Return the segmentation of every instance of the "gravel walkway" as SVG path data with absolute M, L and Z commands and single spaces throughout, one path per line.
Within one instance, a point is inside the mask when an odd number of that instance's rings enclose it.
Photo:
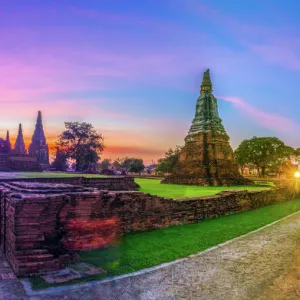
M 112 300 L 156 299 L 171 300 L 188 299 L 192 300 L 209 299 L 217 300 L 236 299 L 258 299 L 263 300 L 282 299 L 300 299 L 299 282 L 300 277 L 293 274 L 299 265 L 294 262 L 296 257 L 300 262 L 300 211 L 273 225 L 229 243 L 205 252 L 168 265 L 156 270 L 138 275 L 107 282 L 83 284 L 74 288 L 63 287 L 52 290 L 51 295 L 45 293 L 29 298 L 33 300 L 41 299 L 45 300 L 52 299 L 77 300 L 86 299 Z M 283 290 L 281 286 L 285 286 L 285 281 L 290 275 L 295 279 L 294 288 Z

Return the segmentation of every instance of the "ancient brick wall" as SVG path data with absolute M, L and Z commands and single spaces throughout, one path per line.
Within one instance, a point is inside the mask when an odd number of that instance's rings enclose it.
M 29 182 L 46 183 L 50 183 L 59 184 L 61 183 L 66 184 L 77 185 L 81 185 L 85 187 L 95 188 L 99 190 L 125 191 L 136 190 L 138 186 L 134 181 L 134 177 L 128 177 L 118 176 L 114 177 L 95 177 L 91 178 L 81 177 L 65 177 L 43 178 L 32 178 L 4 179 L 0 178 L 0 182 Z
M 0 153 L 0 171 L 9 171 L 8 161 L 8 157 L 7 154 Z
M 10 153 L 8 154 L 0 154 L 0 171 L 40 171 L 40 167 L 35 156 L 30 155 L 26 154 L 20 154 Z
M 281 201 L 292 199 L 294 196 L 289 189 L 283 188 L 259 191 L 234 191 L 222 192 L 217 195 L 207 197 L 176 200 L 163 198 L 139 192 L 110 192 L 104 193 L 100 201 L 96 203 L 93 209 L 93 218 L 99 218 L 115 216 L 118 218 L 121 232 L 141 231 L 167 227 L 173 225 L 196 222 L 200 220 L 217 217 L 260 207 Z
M 100 201 L 102 193 L 96 190 L 67 184 L 59 184 L 20 182 L 7 182 L 0 185 L 0 203 L 1 247 L 14 271 L 19 276 L 36 275 L 55 271 L 65 266 L 76 258 L 79 250 L 86 250 L 102 247 L 109 244 L 116 236 L 118 223 L 116 217 L 93 220 L 92 211 L 96 203 Z
M 281 201 L 292 199 L 291 191 L 283 187 L 271 190 L 249 192 L 245 191 L 227 191 L 211 197 L 196 198 L 177 200 L 167 199 L 134 191 L 111 191 L 86 188 L 81 185 L 59 184 L 22 181 L 8 181 L 0 183 L 0 227 L 1 247 L 16 274 L 22 276 L 42 274 L 57 270 L 76 259 L 78 251 L 99 248 L 107 245 L 118 236 L 130 231 L 142 231 L 166 227 L 173 225 L 195 222 L 204 219 L 212 218 L 259 207 Z

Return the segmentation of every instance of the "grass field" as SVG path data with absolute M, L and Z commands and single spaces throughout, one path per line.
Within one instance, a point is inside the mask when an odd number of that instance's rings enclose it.
M 221 191 L 226 190 L 261 190 L 267 188 L 262 186 L 242 186 L 220 187 L 204 187 L 198 186 L 178 185 L 160 184 L 161 179 L 153 179 L 135 178 L 135 182 L 140 185 L 139 191 L 167 198 L 171 198 L 176 199 L 192 197 L 208 196 L 216 194 Z M 61 172 L 20 172 L 18 173 L 13 173 L 14 178 L 49 178 L 72 177 L 78 177 L 83 176 L 88 178 L 109 177 L 105 175 L 95 174 L 78 174 Z
M 136 178 L 134 181 L 140 185 L 139 191 L 146 193 L 163 197 L 176 199 L 183 198 L 193 197 L 206 196 L 214 195 L 224 190 L 259 190 L 266 189 L 266 187 L 256 186 L 240 186 L 220 187 L 216 187 L 192 186 L 184 185 L 164 184 L 160 184 L 160 179 L 148 179 Z
M 106 276 L 113 276 L 132 272 L 175 260 L 204 250 L 226 241 L 242 235 L 266 225 L 295 212 L 300 211 L 300 198 L 295 200 L 278 203 L 261 208 L 214 219 L 201 221 L 197 223 L 175 226 L 163 229 L 146 232 L 125 234 L 116 246 L 107 249 L 82 252 L 81 259 L 83 261 L 105 269 L 107 272 Z M 33 289 L 39 289 L 51 286 L 40 277 L 31 279 Z M 105 275 L 96 275 L 91 277 L 83 279 L 77 279 L 68 284 L 100 279 Z

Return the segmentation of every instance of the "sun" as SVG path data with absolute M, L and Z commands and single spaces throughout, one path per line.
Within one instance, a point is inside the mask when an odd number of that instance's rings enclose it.
M 296 178 L 300 178 L 300 172 L 298 171 L 297 170 L 294 174 L 295 179 Z

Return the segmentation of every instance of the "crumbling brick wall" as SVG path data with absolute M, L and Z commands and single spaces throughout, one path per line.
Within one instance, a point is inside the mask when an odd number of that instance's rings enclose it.
M 107 245 L 118 236 L 130 231 L 142 231 L 166 227 L 173 225 L 196 222 L 200 220 L 226 215 L 263 206 L 277 202 L 292 199 L 293 195 L 290 190 L 283 187 L 270 190 L 258 191 L 224 191 L 215 196 L 177 200 L 167 199 L 156 196 L 134 191 L 111 191 L 86 188 L 81 185 L 60 184 L 22 181 L 0 183 L 0 227 L 1 247 L 16 274 L 20 276 L 37 275 L 57 270 L 77 258 L 78 251 L 99 248 Z
M 90 178 L 77 176 L 79 177 L 56 177 L 50 178 L 52 177 L 46 178 L 22 178 L 12 179 L 0 178 L 0 183 L 2 182 L 6 183 L 11 182 L 31 182 L 44 183 L 63 184 L 80 185 L 86 187 L 95 188 L 99 190 L 124 191 L 133 191 L 137 190 L 138 186 L 134 181 L 133 177 L 118 176 L 102 177 L 94 177 Z

